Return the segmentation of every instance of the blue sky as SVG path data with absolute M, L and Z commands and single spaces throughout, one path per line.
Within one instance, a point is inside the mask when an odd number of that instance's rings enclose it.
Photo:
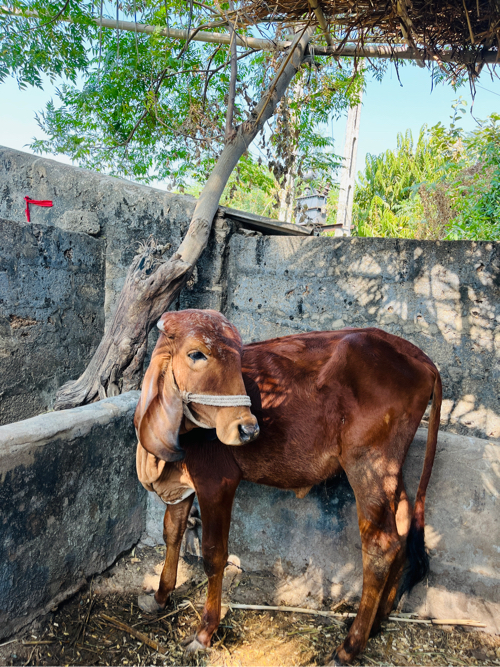
M 378 154 L 389 148 L 395 148 L 398 133 L 411 129 L 414 137 L 418 136 L 419 128 L 425 123 L 430 126 L 440 121 L 445 124 L 449 123 L 452 102 L 460 96 L 467 100 L 470 108 L 471 98 L 468 84 L 456 92 L 451 86 L 442 84 L 431 89 L 430 70 L 416 67 L 404 67 L 400 69 L 401 84 L 392 65 L 381 83 L 374 80 L 368 82 L 363 101 L 358 149 L 357 170 L 363 168 L 366 153 Z M 54 96 L 55 88 L 47 80 L 44 90 L 30 88 L 20 92 L 14 80 L 10 79 L 0 86 L 0 145 L 27 151 L 26 145 L 34 137 L 40 138 L 42 134 L 35 120 L 35 113 L 43 108 L 46 102 Z M 500 110 L 500 80 L 496 78 L 492 80 L 489 72 L 485 67 L 479 81 L 473 110 L 475 118 L 484 119 L 492 112 Z M 336 153 L 343 154 L 345 118 L 332 123 L 328 131 L 333 133 Z M 470 130 L 476 126 L 476 120 L 467 112 L 462 123 L 465 129 Z M 57 160 L 69 162 L 62 155 Z
M 410 129 L 416 139 L 422 125 L 426 123 L 429 127 L 438 123 L 449 124 L 453 101 L 460 97 L 467 101 L 469 111 L 472 103 L 470 88 L 467 84 L 456 91 L 449 85 L 440 84 L 431 90 L 431 77 L 428 68 L 404 67 L 399 70 L 399 80 L 393 65 L 380 83 L 372 79 L 368 81 L 363 101 L 358 149 L 357 170 L 363 169 L 366 153 L 378 154 L 397 145 L 397 134 Z M 467 131 L 477 127 L 476 119 L 483 120 L 493 112 L 500 110 L 500 79 L 492 79 L 485 67 L 478 82 L 472 115 L 467 111 L 461 124 Z M 345 122 L 340 122 L 334 130 L 336 137 L 336 152 L 343 153 Z

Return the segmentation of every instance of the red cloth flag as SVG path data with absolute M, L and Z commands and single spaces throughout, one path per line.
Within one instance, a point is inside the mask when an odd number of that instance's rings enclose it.
M 30 214 L 29 205 L 32 204 L 44 207 L 52 207 L 54 203 L 50 200 L 32 200 L 27 196 L 24 197 L 26 204 L 25 210 L 27 221 L 30 222 Z

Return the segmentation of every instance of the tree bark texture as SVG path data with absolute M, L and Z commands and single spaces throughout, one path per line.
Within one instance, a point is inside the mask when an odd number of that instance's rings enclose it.
M 62 386 L 57 393 L 54 409 L 59 410 L 75 407 L 140 387 L 143 363 L 147 348 L 148 334 L 179 293 L 189 277 L 197 261 L 207 244 L 213 220 L 218 208 L 221 195 L 234 168 L 255 137 L 270 117 L 302 63 L 307 45 L 314 32 L 314 27 L 310 26 L 295 37 L 285 58 L 286 66 L 279 69 L 269 88 L 253 111 L 249 120 L 240 125 L 223 150 L 199 197 L 189 228 L 177 251 L 166 262 L 161 258 L 167 247 L 151 243 L 135 257 L 128 271 L 112 323 L 102 340 L 87 368 L 79 378 Z

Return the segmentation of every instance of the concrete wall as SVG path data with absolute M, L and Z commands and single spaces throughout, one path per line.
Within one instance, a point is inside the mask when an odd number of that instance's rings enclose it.
M 213 307 L 222 310 L 240 329 L 245 340 L 255 340 L 301 331 L 357 326 L 378 326 L 412 340 L 432 357 L 442 371 L 445 395 L 442 425 L 446 429 L 482 437 L 500 437 L 500 399 L 495 388 L 500 376 L 500 259 L 498 244 L 465 242 L 423 242 L 394 239 L 359 239 L 305 238 L 273 236 L 250 238 L 237 234 L 226 220 L 219 219 L 206 249 L 189 284 L 174 307 Z M 152 235 L 159 241 L 176 247 L 186 229 L 195 203 L 194 199 L 142 186 L 0 147 L 0 215 L 25 226 L 24 196 L 54 200 L 53 208 L 31 207 L 32 223 L 79 231 L 97 238 L 104 244 L 105 269 L 104 315 L 108 323 L 137 244 Z
M 500 245 L 486 242 L 423 242 L 403 239 L 262 237 L 246 238 L 234 235 L 230 242 L 226 315 L 239 329 L 245 341 L 259 340 L 303 331 L 375 326 L 408 339 L 425 351 L 439 367 L 443 379 L 444 393 L 442 424 L 447 430 L 487 438 L 500 436 Z
M 105 277 L 106 283 L 105 302 L 105 317 L 108 322 L 124 282 L 126 271 L 138 248 L 138 244 L 153 236 L 161 243 L 170 243 L 176 248 L 187 229 L 195 203 L 192 197 L 177 195 L 56 162 L 4 147 L 0 147 L 0 217 L 22 224 L 26 223 L 24 196 L 40 200 L 53 200 L 52 208 L 43 208 L 34 205 L 30 206 L 31 220 L 34 224 L 55 226 L 68 231 L 82 232 L 106 240 Z
M 0 425 L 28 418 L 51 408 L 57 389 L 68 380 L 75 379 L 83 372 L 101 339 L 105 324 L 110 321 L 130 263 L 141 242 L 146 242 L 151 235 L 159 242 L 176 248 L 188 226 L 195 203 L 194 199 L 142 186 L 6 148 L 0 148 Z M 233 228 L 223 220 L 217 220 L 207 249 L 186 288 L 177 301 L 175 308 L 199 307 L 221 309 L 223 302 L 227 239 Z M 26 222 L 24 197 L 53 200 L 52 208 L 30 206 L 31 224 Z M 149 346 L 152 351 L 158 334 L 155 329 L 151 334 Z
M 137 542 L 144 527 L 146 493 L 138 483 L 135 471 L 135 455 L 136 439 L 132 420 L 139 392 L 130 393 L 83 407 L 39 416 L 20 422 L 0 427 L 0 641 L 73 593 L 84 584 L 86 578 L 109 567 L 119 554 Z
M 102 241 L 81 233 L 68 232 L 61 229 L 37 224 L 21 225 L 0 218 L 0 424 L 8 423 L 44 412 L 51 407 L 56 390 L 66 381 L 80 376 L 100 341 L 104 327 L 104 246 Z

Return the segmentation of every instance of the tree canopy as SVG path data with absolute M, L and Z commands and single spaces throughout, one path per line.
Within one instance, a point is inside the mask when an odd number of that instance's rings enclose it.
M 231 72 L 231 44 L 210 44 L 172 40 L 160 33 L 160 28 L 187 29 L 203 25 L 205 31 L 220 29 L 221 19 L 218 1 L 186 4 L 178 0 L 129 2 L 112 7 L 94 1 L 80 2 L 68 0 L 63 4 L 49 0 L 12 0 L 8 9 L 18 14 L 4 14 L 1 20 L 0 47 L 0 81 L 12 74 L 21 86 L 42 86 L 43 74 L 58 82 L 57 95 L 38 115 L 38 123 L 48 137 L 35 140 L 31 146 L 35 151 L 67 155 L 81 166 L 146 181 L 164 178 L 181 187 L 189 177 L 204 181 L 225 144 L 225 116 L 228 103 Z M 300 81 L 290 89 L 261 136 L 258 149 L 253 150 L 253 160 L 264 160 L 279 181 L 295 161 L 295 172 L 312 168 L 329 177 L 338 162 L 324 126 L 332 115 L 337 116 L 357 100 L 363 75 L 353 75 L 352 64 L 324 58 L 319 62 L 312 61 L 299 73 Z M 238 46 L 233 126 L 244 123 L 279 66 L 282 54 Z M 112 12 L 119 18 L 127 18 L 159 27 L 152 35 L 101 28 L 95 18 Z M 236 15 L 233 25 L 240 36 L 253 34 L 248 26 L 239 27 Z M 279 28 L 264 35 L 279 39 L 288 36 Z

